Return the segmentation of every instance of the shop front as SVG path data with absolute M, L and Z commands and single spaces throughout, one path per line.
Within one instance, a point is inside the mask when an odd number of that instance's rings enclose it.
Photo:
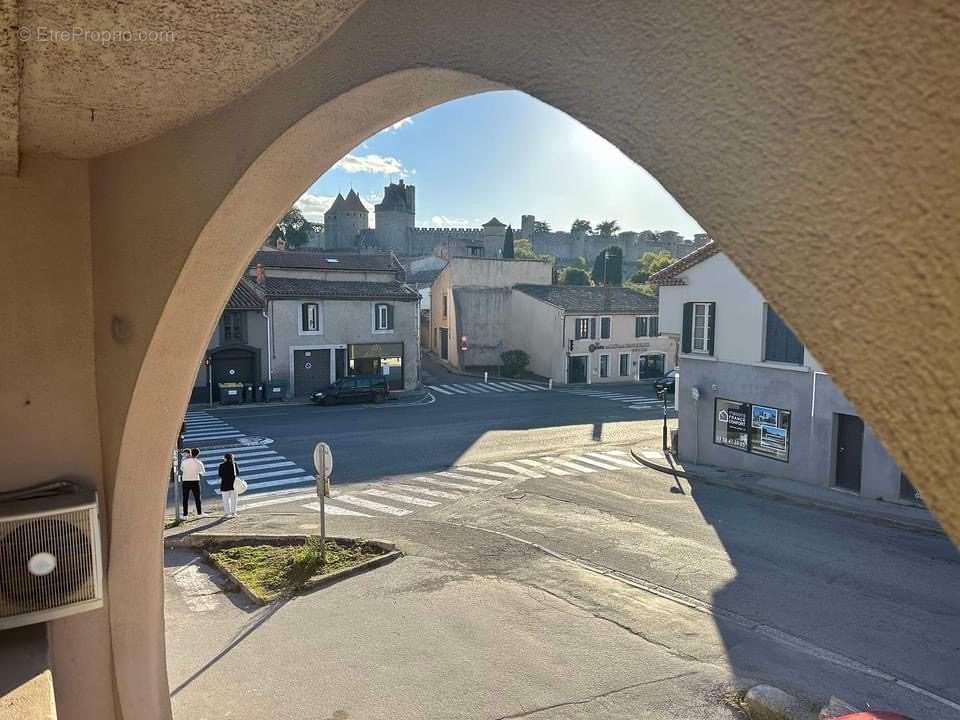
M 348 375 L 374 375 L 386 377 L 389 390 L 402 390 L 404 386 L 404 372 L 403 363 L 404 347 L 403 343 L 371 343 L 348 345 Z

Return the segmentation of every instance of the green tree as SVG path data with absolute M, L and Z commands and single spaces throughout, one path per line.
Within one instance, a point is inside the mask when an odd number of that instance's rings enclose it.
M 623 280 L 622 270 L 623 266 L 623 260 L 622 251 L 619 247 L 611 246 L 602 251 L 595 260 L 593 267 L 592 277 L 594 284 L 599 285 L 618 286 L 622 284 Z
M 560 278 L 560 285 L 577 286 L 589 286 L 593 284 L 589 274 L 583 269 L 575 267 L 567 267 L 563 272 Z
M 578 218 L 574 220 L 571 226 L 571 234 L 577 234 L 579 233 L 588 234 L 592 233 L 592 224 L 587 220 Z
M 620 230 L 620 226 L 616 220 L 606 220 L 596 224 L 596 230 L 597 234 L 604 238 L 611 238 L 617 234 Z
M 656 252 L 645 252 L 638 262 L 638 271 L 630 278 L 631 282 L 638 283 L 646 283 L 650 276 L 659 271 L 667 267 L 676 260 L 668 251 L 658 251 Z
M 551 228 L 548 222 L 544 221 L 535 221 L 533 231 L 535 233 L 547 233 L 551 232 Z
M 515 257 L 514 234 L 511 225 L 506 228 L 505 236 L 502 257 L 506 259 L 511 259 Z
M 514 258 L 524 258 L 533 259 L 537 257 L 533 249 L 531 241 L 527 239 L 518 239 L 514 241 Z
M 572 267 L 584 270 L 588 270 L 587 260 L 581 256 L 576 258 L 572 261 L 571 266 Z
M 287 247 L 295 249 L 306 244 L 310 239 L 312 228 L 299 209 L 292 206 L 283 216 L 268 236 L 267 243 L 276 246 L 276 241 L 280 236 L 285 239 Z

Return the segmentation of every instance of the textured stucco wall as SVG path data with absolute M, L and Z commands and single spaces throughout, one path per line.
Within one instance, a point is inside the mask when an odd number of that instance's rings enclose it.
M 80 336 L 93 334 L 97 393 L 92 399 L 92 358 L 70 394 L 85 439 L 57 453 L 58 461 L 88 468 L 98 413 L 103 476 L 111 511 L 109 634 L 91 618 L 81 622 L 99 640 L 73 644 L 75 669 L 57 678 L 58 692 L 84 676 L 78 666 L 112 643 L 116 701 L 129 717 L 169 718 L 169 701 L 164 670 L 160 523 L 164 488 L 149 469 L 162 472 L 199 360 L 235 278 L 281 213 L 311 181 L 372 132 L 443 100 L 503 85 L 522 89 L 589 125 L 652 173 L 701 224 L 796 330 L 918 485 L 955 538 L 960 536 L 960 491 L 953 480 L 960 450 L 953 440 L 960 430 L 960 356 L 928 351 L 951 346 L 960 320 L 960 244 L 950 241 L 960 222 L 960 152 L 955 75 L 960 62 L 956 15 L 947 0 L 925 2 L 725 4 L 542 0 L 523 3 L 423 0 L 415 4 L 373 0 L 364 4 L 325 42 L 224 108 L 136 146 L 90 162 L 90 225 L 77 218 L 53 237 L 91 238 L 93 318 L 80 326 Z M 29 331 L 3 365 L 46 363 L 60 338 Z M 50 219 L 84 187 L 50 175 L 39 180 L 41 191 L 59 202 L 43 204 Z M 107 712 L 78 713 L 77 704 L 112 703 L 103 675 L 79 693 L 66 717 L 110 717 Z M 878 378 L 886 377 L 889 348 L 894 346 L 918 382 L 876 390 Z M 62 291 L 54 275 L 39 275 L 30 289 L 42 306 L 58 307 Z M 13 424 L 12 442 L 39 443 L 46 464 L 52 461 L 39 427 Z M 23 179 L 0 186 L 5 219 L 19 203 Z M 20 242 L 33 221 L 4 225 L 4 248 Z M 909 317 L 914 335 L 906 348 L 893 317 Z M 917 441 L 902 430 L 919 425 L 942 429 Z M 47 245 L 39 257 L 51 263 L 63 250 Z M 204 53 L 190 62 L 216 62 Z M 254 56 L 263 49 L 241 43 Z M 208 32 L 223 32 L 213 19 Z
M 4 471 L 0 475 L 0 491 L 24 487 L 69 474 L 101 492 L 104 527 L 109 532 L 109 507 L 106 501 L 98 417 L 93 326 L 94 316 L 87 172 L 87 163 L 29 156 L 22 161 L 20 178 L 0 178 L 0 211 L 3 252 L 0 303 L 0 454 L 4 459 Z M 72 699 L 63 718 L 109 718 L 112 708 L 108 611 L 104 609 L 50 623 L 49 634 L 58 697 Z M 158 532 L 162 520 L 151 515 L 149 528 Z

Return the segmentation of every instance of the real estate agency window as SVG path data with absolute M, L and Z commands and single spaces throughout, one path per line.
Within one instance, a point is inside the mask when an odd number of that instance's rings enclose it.
M 301 303 L 301 332 L 320 333 L 320 308 L 319 303 Z
M 600 339 L 610 339 L 611 335 L 611 317 L 604 317 L 600 319 Z
M 635 337 L 655 337 L 659 335 L 658 320 L 658 316 L 638 316 L 635 320 Z
M 605 378 L 609 377 L 609 364 L 610 358 L 609 354 L 601 354 L 599 360 L 599 374 L 601 378 Z
M 768 303 L 765 307 L 765 326 L 763 360 L 767 361 L 803 365 L 804 349 L 802 343 Z
M 630 353 L 619 353 L 619 377 L 625 377 L 629 375 Z
M 232 311 L 228 311 L 223 314 L 222 323 L 222 339 L 224 344 L 233 343 L 241 343 L 245 342 L 244 333 L 244 317 L 242 312 Z
M 575 339 L 579 340 L 590 338 L 591 320 L 590 318 L 577 318 L 575 322 Z
M 393 306 L 386 303 L 376 303 L 374 306 L 374 330 L 380 332 L 389 331 L 394 329 L 394 319 Z

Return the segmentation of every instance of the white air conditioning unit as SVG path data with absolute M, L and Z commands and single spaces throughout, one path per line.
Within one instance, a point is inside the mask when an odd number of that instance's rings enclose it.
M 32 624 L 103 607 L 103 572 L 97 499 L 96 492 L 69 481 L 59 481 L 36 487 L 0 494 L 0 629 Z

